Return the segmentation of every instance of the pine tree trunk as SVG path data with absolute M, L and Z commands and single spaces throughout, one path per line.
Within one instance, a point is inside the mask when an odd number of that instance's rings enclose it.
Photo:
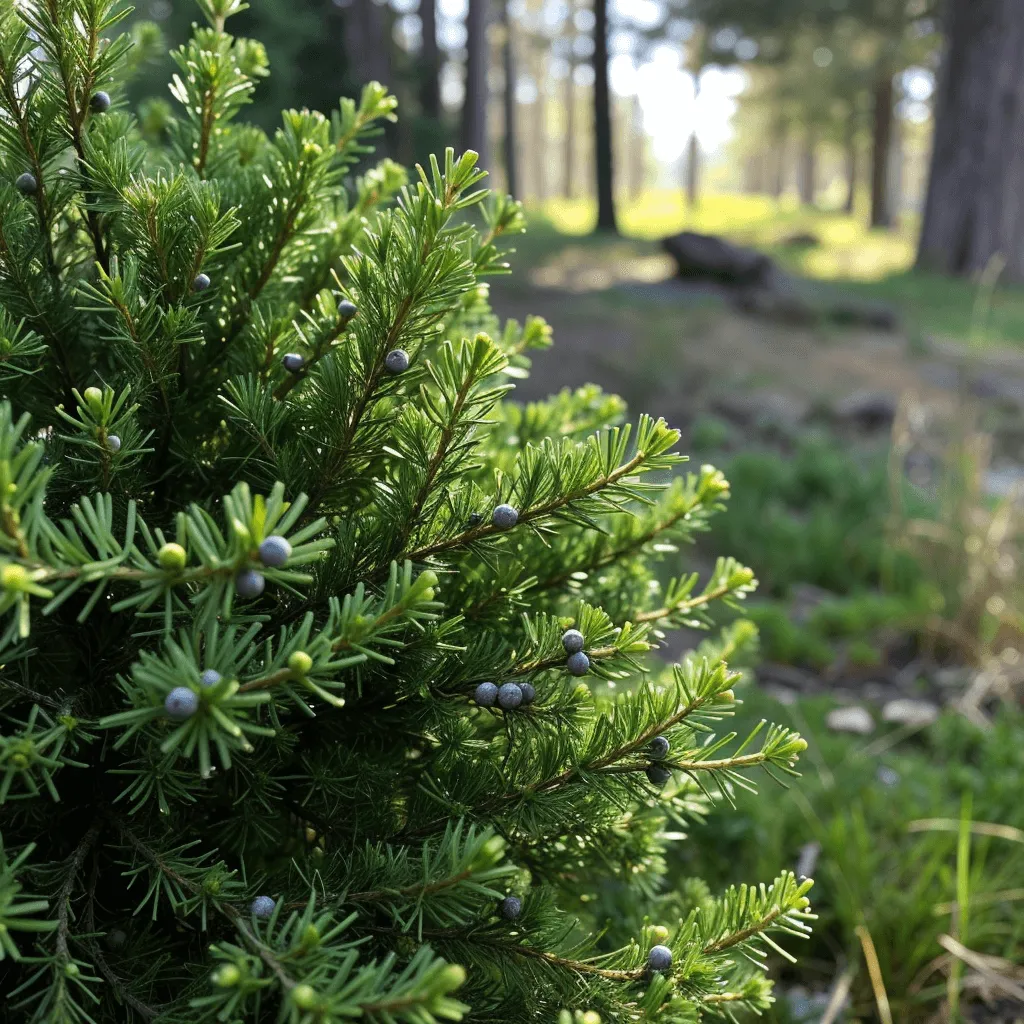
M 566 83 L 565 106 L 566 125 L 565 130 L 563 163 L 564 161 L 564 185 L 563 194 L 566 199 L 573 199 L 575 195 L 576 155 L 576 141 L 575 137 L 576 129 L 576 95 L 574 78 L 575 62 L 570 62 Z
M 893 122 L 893 75 L 891 69 L 886 63 L 879 68 L 874 88 L 873 101 L 873 117 L 871 183 L 871 226 L 885 228 L 892 226 L 892 212 L 890 206 L 889 171 L 890 165 L 890 150 Z
M 543 50 L 535 53 L 534 65 L 537 94 L 532 110 L 532 130 L 530 142 L 533 155 L 534 183 L 535 198 L 539 202 L 543 202 L 547 195 L 547 173 L 549 150 L 547 135 L 547 86 L 544 62 L 546 54 Z
M 817 150 L 817 140 L 815 131 L 809 127 L 806 132 L 802 149 L 800 164 L 799 192 L 801 203 L 809 206 L 813 206 L 816 194 Z
M 608 75 L 608 0 L 594 0 L 594 47 L 593 51 L 594 93 L 595 177 L 597 190 L 598 209 L 597 230 L 618 232 L 614 196 L 614 168 L 610 95 Z
M 630 143 L 629 147 L 631 184 L 630 191 L 632 198 L 639 198 L 642 194 L 645 186 L 646 172 L 646 151 L 642 107 L 638 96 L 634 95 L 631 100 L 630 117 Z
M 787 132 L 785 127 L 781 127 L 776 131 L 774 152 L 772 182 L 772 195 L 776 200 L 780 200 L 784 194 L 786 189 L 787 153 Z
M 471 149 L 479 153 L 479 165 L 486 169 L 489 165 L 487 126 L 488 88 L 488 50 L 487 31 L 488 0 L 469 0 L 466 18 L 467 42 L 467 55 L 464 98 L 462 118 L 462 144 L 464 149 Z
M 967 275 L 983 269 L 997 253 L 1006 260 L 1005 277 L 1024 283 L 1024 0 L 950 0 L 946 36 L 947 42 L 935 113 L 936 125 L 927 198 L 918 255 L 918 266 L 947 273 Z
M 855 110 L 851 109 L 847 117 L 844 143 L 845 151 L 845 169 L 847 190 L 843 210 L 848 215 L 852 215 L 855 211 L 858 170 L 858 159 L 857 136 L 858 119 Z
M 370 81 L 376 81 L 389 85 L 392 78 L 389 38 L 382 10 L 373 0 L 353 0 L 347 10 L 345 22 L 346 50 L 353 77 L 360 86 Z
M 509 0 L 501 0 L 501 19 L 504 37 L 502 50 L 504 78 L 503 97 L 504 131 L 504 161 L 506 177 L 506 191 L 513 196 L 519 196 L 519 183 L 517 167 L 517 152 L 518 146 L 516 122 L 516 95 L 517 73 L 511 23 L 508 10 Z
M 691 132 L 687 142 L 685 165 L 685 187 L 687 208 L 694 211 L 699 204 L 700 196 L 700 147 L 696 132 Z
M 434 120 L 441 120 L 441 110 L 439 79 L 441 64 L 437 37 L 436 0 L 420 0 L 419 8 L 422 30 L 422 48 L 420 58 L 420 88 L 419 95 L 421 110 L 425 116 Z

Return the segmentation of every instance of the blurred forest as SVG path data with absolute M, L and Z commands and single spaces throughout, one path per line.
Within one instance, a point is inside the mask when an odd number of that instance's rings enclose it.
M 404 116 L 386 144 L 391 156 L 408 164 L 449 143 L 475 148 L 500 186 L 537 206 L 555 197 L 596 200 L 598 228 L 616 231 L 618 205 L 650 188 L 676 188 L 694 209 L 711 179 L 716 188 L 776 197 L 791 193 L 804 205 L 859 212 L 871 228 L 893 229 L 906 216 L 921 220 L 919 265 L 956 275 L 977 272 L 998 255 L 1010 281 L 1024 276 L 1024 125 L 1024 0 L 617 0 L 259 0 L 235 21 L 237 33 L 266 40 L 273 75 L 259 89 L 251 118 L 269 128 L 284 106 L 305 105 L 325 110 L 372 78 L 389 83 L 400 98 Z M 183 41 L 196 14 L 191 0 L 142 0 L 135 17 L 156 22 L 171 48 Z M 701 105 L 709 89 L 737 98 L 732 140 L 709 153 L 700 132 L 717 118 Z M 138 98 L 158 96 L 171 66 L 168 58 L 150 63 L 137 82 Z M 676 155 L 664 156 L 653 143 L 674 127 Z

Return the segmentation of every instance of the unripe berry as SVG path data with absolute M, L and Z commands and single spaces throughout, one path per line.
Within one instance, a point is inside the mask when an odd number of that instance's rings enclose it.
M 466 977 L 466 971 L 461 965 L 455 964 L 449 964 L 438 974 L 438 986 L 445 991 L 451 991 L 460 987 L 465 983 Z
M 99 411 L 102 406 L 103 393 L 100 388 L 92 386 L 85 389 L 83 396 L 88 406 L 94 411 Z
M 0 581 L 5 589 L 16 590 L 21 590 L 29 580 L 29 573 L 24 567 L 16 563 L 10 563 L 5 565 L 0 573 Z
M 300 1009 L 307 1010 L 311 1010 L 315 1008 L 317 1003 L 317 993 L 309 984 L 298 984 L 290 991 L 290 1000 Z
M 241 979 L 241 973 L 235 964 L 225 964 L 218 969 L 212 976 L 212 981 L 216 986 L 226 988 L 236 986 Z
M 734 703 L 736 699 L 734 691 L 731 689 L 727 689 L 718 694 L 718 699 L 723 702 L 730 703 Z
M 493 511 L 492 516 L 492 521 L 495 526 L 501 529 L 511 529 L 517 524 L 519 516 L 518 512 L 514 507 L 506 503 L 498 505 Z
M 201 685 L 205 687 L 211 687 L 216 685 L 221 682 L 222 678 L 221 674 L 216 670 L 212 669 L 208 669 L 203 671 L 200 678 Z
M 70 978 L 77 978 L 80 974 L 80 969 L 76 963 L 68 962 L 64 968 L 65 975 Z
M 385 367 L 390 374 L 396 375 L 406 371 L 410 364 L 410 359 L 408 353 L 401 349 L 395 349 L 386 354 L 385 360 Z
M 576 629 L 569 629 L 562 635 L 562 645 L 567 654 L 574 654 L 582 651 L 585 645 L 585 639 L 582 633 Z
M 106 439 L 106 446 L 109 451 L 113 453 L 119 452 L 122 446 L 121 438 L 115 434 L 109 434 Z
M 170 572 L 180 572 L 186 566 L 187 556 L 185 550 L 181 545 L 172 542 L 164 544 L 158 552 L 157 560 L 161 568 Z
M 292 547 L 288 540 L 278 535 L 270 535 L 260 545 L 258 550 L 260 561 L 266 566 L 276 568 L 284 567 L 292 553 Z
M 658 925 L 660 926 L 654 926 L 650 929 L 651 937 L 661 944 L 669 938 L 669 930 L 664 926 Z
M 296 651 L 289 656 L 288 663 L 289 669 L 298 676 L 305 676 L 312 668 L 314 663 L 312 657 L 307 653 L 303 651 Z

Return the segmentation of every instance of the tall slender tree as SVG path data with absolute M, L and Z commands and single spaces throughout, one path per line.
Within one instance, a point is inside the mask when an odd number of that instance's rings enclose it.
M 520 196 L 517 163 L 518 157 L 517 104 L 517 65 L 513 34 L 513 24 L 509 14 L 509 0 L 501 0 L 500 14 L 503 37 L 502 42 L 503 76 L 503 111 L 504 121 L 503 152 L 507 192 L 515 196 Z
M 488 123 L 488 77 L 489 53 L 487 35 L 489 11 L 489 0 L 469 0 L 465 23 L 467 56 L 465 74 L 465 86 L 462 117 L 462 143 L 464 148 L 478 153 L 480 165 L 487 168 L 489 164 Z
M 441 118 L 440 81 L 441 62 L 437 34 L 437 15 L 436 0 L 420 0 L 419 15 L 421 21 L 422 43 L 420 58 L 420 83 L 419 98 L 421 110 L 424 115 L 436 121 Z
M 995 256 L 1006 260 L 1005 273 L 1010 280 L 1024 281 L 1024 0 L 950 0 L 946 30 L 946 45 L 935 114 L 936 122 L 928 192 L 918 254 L 918 266 L 954 274 L 969 274 L 983 269 Z
M 594 77 L 593 96 L 596 182 L 598 205 L 597 229 L 601 231 L 617 233 L 618 228 L 615 204 L 613 139 L 608 68 L 609 60 L 608 35 L 608 0 L 594 0 L 594 32 L 593 63 Z

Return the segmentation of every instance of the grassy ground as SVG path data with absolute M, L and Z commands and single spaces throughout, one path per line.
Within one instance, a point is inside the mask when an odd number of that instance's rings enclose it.
M 648 274 L 658 274 L 656 239 L 683 229 L 721 235 L 768 252 L 790 270 L 809 277 L 841 283 L 862 295 L 898 305 L 916 330 L 949 339 L 1004 346 L 1024 346 L 1024 287 L 1001 287 L 980 297 L 976 281 L 953 280 L 912 270 L 917 222 L 907 217 L 896 231 L 867 230 L 862 212 L 853 217 L 799 206 L 791 196 L 779 202 L 764 196 L 712 194 L 705 196 L 696 212 L 686 211 L 680 192 L 652 191 L 620 207 L 620 226 L 628 241 L 610 245 L 609 258 L 649 264 Z M 584 241 L 594 223 L 594 205 L 586 200 L 553 199 L 533 213 L 529 246 L 533 255 L 570 244 L 601 248 L 609 243 L 596 239 Z M 794 244 L 790 241 L 799 235 L 814 235 L 819 244 Z

